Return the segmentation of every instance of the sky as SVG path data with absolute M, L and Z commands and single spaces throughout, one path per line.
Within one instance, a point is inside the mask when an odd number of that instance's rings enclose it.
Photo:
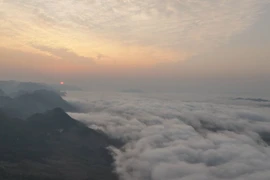
M 56 1 L 48 0 L 0 0 L 0 78 L 27 81 L 34 81 L 52 83 L 64 82 L 94 89 L 120 89 L 126 87 L 137 87 L 152 90 L 160 89 L 167 90 L 174 90 L 184 86 L 195 88 L 196 84 L 201 87 L 215 87 L 219 90 L 228 87 L 237 88 L 241 91 L 254 88 L 261 92 L 270 90 L 270 22 L 268 18 L 270 14 L 270 0 L 264 0 L 127 0 L 60 0 Z

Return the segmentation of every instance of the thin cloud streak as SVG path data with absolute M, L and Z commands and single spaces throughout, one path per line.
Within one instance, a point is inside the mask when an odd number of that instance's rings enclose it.
M 70 50 L 62 48 L 54 48 L 43 46 L 37 45 L 33 45 L 33 47 L 41 51 L 46 52 L 52 55 L 65 61 L 68 61 L 73 62 L 71 61 L 78 63 L 83 63 L 90 64 L 94 63 L 94 58 L 91 58 L 78 55 Z

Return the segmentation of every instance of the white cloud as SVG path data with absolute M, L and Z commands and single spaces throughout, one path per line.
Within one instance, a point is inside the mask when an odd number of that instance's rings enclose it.
M 85 114 L 75 113 L 71 113 L 72 117 L 81 120 L 90 127 L 99 129 L 116 138 L 120 138 L 126 141 L 126 145 L 121 149 L 112 149 L 115 153 L 115 158 L 116 170 L 123 180 L 174 180 L 178 179 L 189 180 L 218 180 L 222 179 L 239 180 L 251 180 L 255 179 L 266 180 L 270 177 L 269 171 L 270 165 L 270 149 L 260 137 L 262 132 L 270 132 L 270 115 L 267 109 L 254 107 L 218 104 L 209 103 L 183 102 L 176 98 L 172 100 L 166 100 L 159 98 L 139 97 L 135 95 L 107 95 L 100 99 L 96 93 L 85 99 L 84 109 L 88 109 L 89 113 Z

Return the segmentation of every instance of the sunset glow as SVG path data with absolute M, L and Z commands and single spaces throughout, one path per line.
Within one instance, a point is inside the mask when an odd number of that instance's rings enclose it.
M 126 1 L 120 0 L 112 0 L 98 1 L 94 0 L 78 1 L 69 0 L 57 1 L 37 1 L 33 0 L 25 1 L 9 0 L 11 1 L 0 1 L 0 55 L 1 61 L 0 74 L 7 74 L 11 71 L 8 67 L 18 68 L 20 73 L 29 76 L 40 74 L 45 74 L 49 80 L 53 76 L 60 78 L 67 76 L 77 78 L 84 76 L 95 77 L 121 77 L 141 76 L 145 79 L 154 76 L 158 78 L 173 76 L 184 78 L 210 77 L 232 76 L 245 76 L 250 74 L 248 70 L 254 67 L 255 61 L 252 56 L 258 52 L 261 56 L 255 59 L 260 68 L 254 70 L 253 74 L 268 74 L 269 58 L 270 39 L 266 30 L 270 28 L 267 18 L 269 5 L 269 0 L 236 0 L 218 1 L 204 0 L 200 1 L 194 0 L 166 0 L 162 1 L 150 0 L 143 1 L 133 0 Z M 226 65 L 228 61 L 236 62 L 234 66 Z M 261 41 L 265 42 L 266 47 L 259 46 Z

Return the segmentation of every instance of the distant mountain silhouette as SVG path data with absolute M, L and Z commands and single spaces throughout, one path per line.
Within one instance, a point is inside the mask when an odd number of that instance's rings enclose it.
M 13 97 L 14 96 L 18 95 L 17 93 L 19 92 L 19 94 L 22 92 L 32 92 L 34 91 L 43 89 L 53 91 L 58 92 L 57 90 L 50 86 L 46 84 L 30 82 L 26 82 L 10 81 L 0 81 L 0 89 L 1 89 L 8 95 Z
M 22 94 L 29 93 L 39 90 L 46 90 L 53 91 L 61 95 L 65 95 L 65 91 L 81 91 L 82 89 L 78 87 L 77 86 L 64 84 L 65 85 L 55 84 L 48 84 L 31 82 L 27 82 L 11 81 L 0 81 L 0 89 L 2 89 L 8 96 L 12 97 L 16 97 Z
M 239 100 L 248 101 L 261 102 L 270 102 L 270 100 L 258 98 L 235 98 L 232 100 Z
M 0 110 L 0 180 L 38 180 L 42 179 L 51 180 L 91 180 L 116 180 L 117 176 L 113 172 L 113 160 L 107 148 L 109 146 L 120 146 L 122 143 L 111 139 L 104 134 L 88 128 L 83 124 L 69 117 L 60 107 L 41 114 L 36 114 L 23 121 L 23 120 L 9 117 Z
M 0 91 L 0 96 L 6 96 L 6 94 L 1 88 Z
M 45 90 L 39 90 L 29 93 L 29 92 L 22 94 L 16 97 L 12 98 L 5 96 L 0 96 L 0 108 L 5 109 L 8 114 L 14 117 L 21 117 L 25 118 L 35 113 L 41 113 L 54 108 L 59 107 L 65 110 L 66 111 L 75 111 L 75 108 L 64 100 L 59 94 L 53 91 Z M 12 113 L 8 113 L 8 112 L 12 112 Z

